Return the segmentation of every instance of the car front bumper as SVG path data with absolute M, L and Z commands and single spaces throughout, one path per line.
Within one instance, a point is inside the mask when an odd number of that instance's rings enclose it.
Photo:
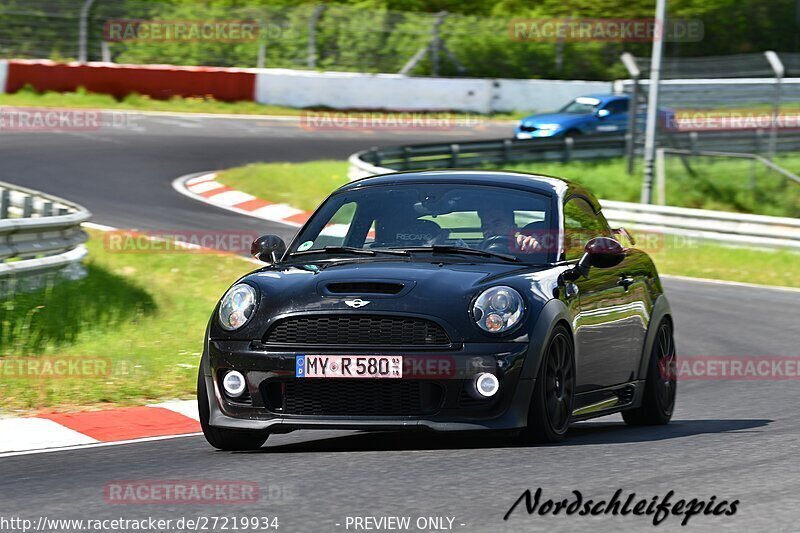
M 563 133 L 564 129 L 555 129 L 545 130 L 539 129 L 531 131 L 516 129 L 514 134 L 515 139 L 521 140 L 537 138 L 546 138 L 559 136 Z
M 525 428 L 535 380 L 521 378 L 523 364 L 527 356 L 528 343 L 517 342 L 495 343 L 469 343 L 452 350 L 408 351 L 366 350 L 268 351 L 247 341 L 219 341 L 209 340 L 203 364 L 210 413 L 209 422 L 211 426 L 230 429 L 263 430 L 279 433 L 302 429 L 346 429 L 369 430 L 424 429 L 440 431 Z M 402 379 L 340 379 L 295 377 L 295 356 L 310 354 L 326 355 L 391 355 L 404 357 L 404 374 Z M 489 371 L 497 376 L 501 385 L 498 394 L 487 400 L 474 398 L 469 392 L 476 374 Z M 221 376 L 230 368 L 245 374 L 248 388 L 244 398 L 231 399 L 222 391 Z

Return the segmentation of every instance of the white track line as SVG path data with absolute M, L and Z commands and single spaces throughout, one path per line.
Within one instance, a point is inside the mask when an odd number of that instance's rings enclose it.
M 102 442 L 72 446 L 34 450 L 19 451 L 15 452 L 0 453 L 0 458 L 48 453 L 66 451 L 73 451 L 94 448 L 122 445 L 175 439 L 177 438 L 201 436 L 202 432 L 163 436 L 141 438 L 122 441 L 108 442 Z
M 97 443 L 97 440 L 49 419 L 39 418 L 5 418 L 0 420 L 0 434 L 5 435 L 0 442 L 0 454 L 39 449 L 46 449 L 54 447 L 64 447 Z
M 706 278 L 696 278 L 685 276 L 672 275 L 664 274 L 660 274 L 660 278 L 677 280 L 691 282 L 703 283 L 720 285 L 745 288 L 762 289 L 790 292 L 795 292 L 800 293 L 800 288 L 781 286 L 776 286 L 755 284 L 751 283 L 722 280 L 718 280 Z
M 270 209 L 264 212 L 269 216 L 260 213 L 256 214 L 264 208 L 254 211 L 249 211 L 232 206 L 221 205 L 211 201 L 209 199 L 194 193 L 193 191 L 186 187 L 186 182 L 192 179 L 193 174 L 182 176 L 172 181 L 172 186 L 175 191 L 182 195 L 214 207 L 227 210 L 238 214 L 285 225 L 296 228 L 300 228 L 303 224 L 272 218 L 273 213 Z M 287 205 L 286 208 L 296 211 L 297 214 L 303 212 Z M 266 207 L 279 206 L 283 204 L 274 204 Z M 210 174 L 207 172 L 202 175 Z M 197 188 L 196 184 L 193 188 Z

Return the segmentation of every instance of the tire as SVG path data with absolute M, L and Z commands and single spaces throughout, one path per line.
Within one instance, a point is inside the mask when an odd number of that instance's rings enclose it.
M 627 424 L 636 426 L 647 425 L 663 425 L 669 423 L 673 413 L 677 389 L 677 380 L 675 370 L 675 346 L 671 322 L 666 318 L 661 321 L 653 347 L 651 351 L 650 358 L 642 403 L 640 407 L 622 412 L 623 419 Z
M 197 393 L 199 417 L 202 431 L 208 443 L 215 448 L 226 451 L 236 451 L 257 450 L 265 443 L 269 435 L 266 431 L 232 430 L 213 427 L 209 425 L 210 411 L 208 401 L 208 396 L 205 378 L 201 368 L 198 375 Z
M 574 138 L 579 136 L 582 135 L 581 131 L 576 129 L 571 129 L 564 133 L 564 137 L 569 137 Z
M 526 442 L 555 443 L 564 439 L 571 420 L 575 397 L 575 374 L 574 345 L 569 331 L 562 325 L 557 325 L 552 332 L 542 359 L 529 410 L 528 425 L 522 436 Z

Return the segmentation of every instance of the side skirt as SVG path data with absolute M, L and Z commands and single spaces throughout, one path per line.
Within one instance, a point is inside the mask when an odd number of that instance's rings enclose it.
M 610 387 L 579 394 L 575 397 L 577 408 L 572 412 L 572 422 L 608 415 L 641 405 L 645 381 L 637 380 Z

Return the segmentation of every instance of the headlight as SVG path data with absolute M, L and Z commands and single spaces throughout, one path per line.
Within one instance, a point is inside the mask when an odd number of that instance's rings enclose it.
M 232 331 L 240 328 L 252 317 L 256 304 L 256 293 L 254 288 L 246 284 L 241 283 L 232 287 L 225 295 L 220 303 L 219 312 L 219 321 L 221 326 L 228 331 Z
M 560 128 L 562 126 L 559 124 L 541 124 L 537 125 L 537 128 L 541 130 L 555 130 Z
M 521 319 L 524 309 L 524 303 L 521 296 L 515 289 L 505 286 L 498 286 L 486 290 L 479 295 L 473 306 L 473 317 L 480 328 L 491 333 L 501 333 L 512 329 Z

